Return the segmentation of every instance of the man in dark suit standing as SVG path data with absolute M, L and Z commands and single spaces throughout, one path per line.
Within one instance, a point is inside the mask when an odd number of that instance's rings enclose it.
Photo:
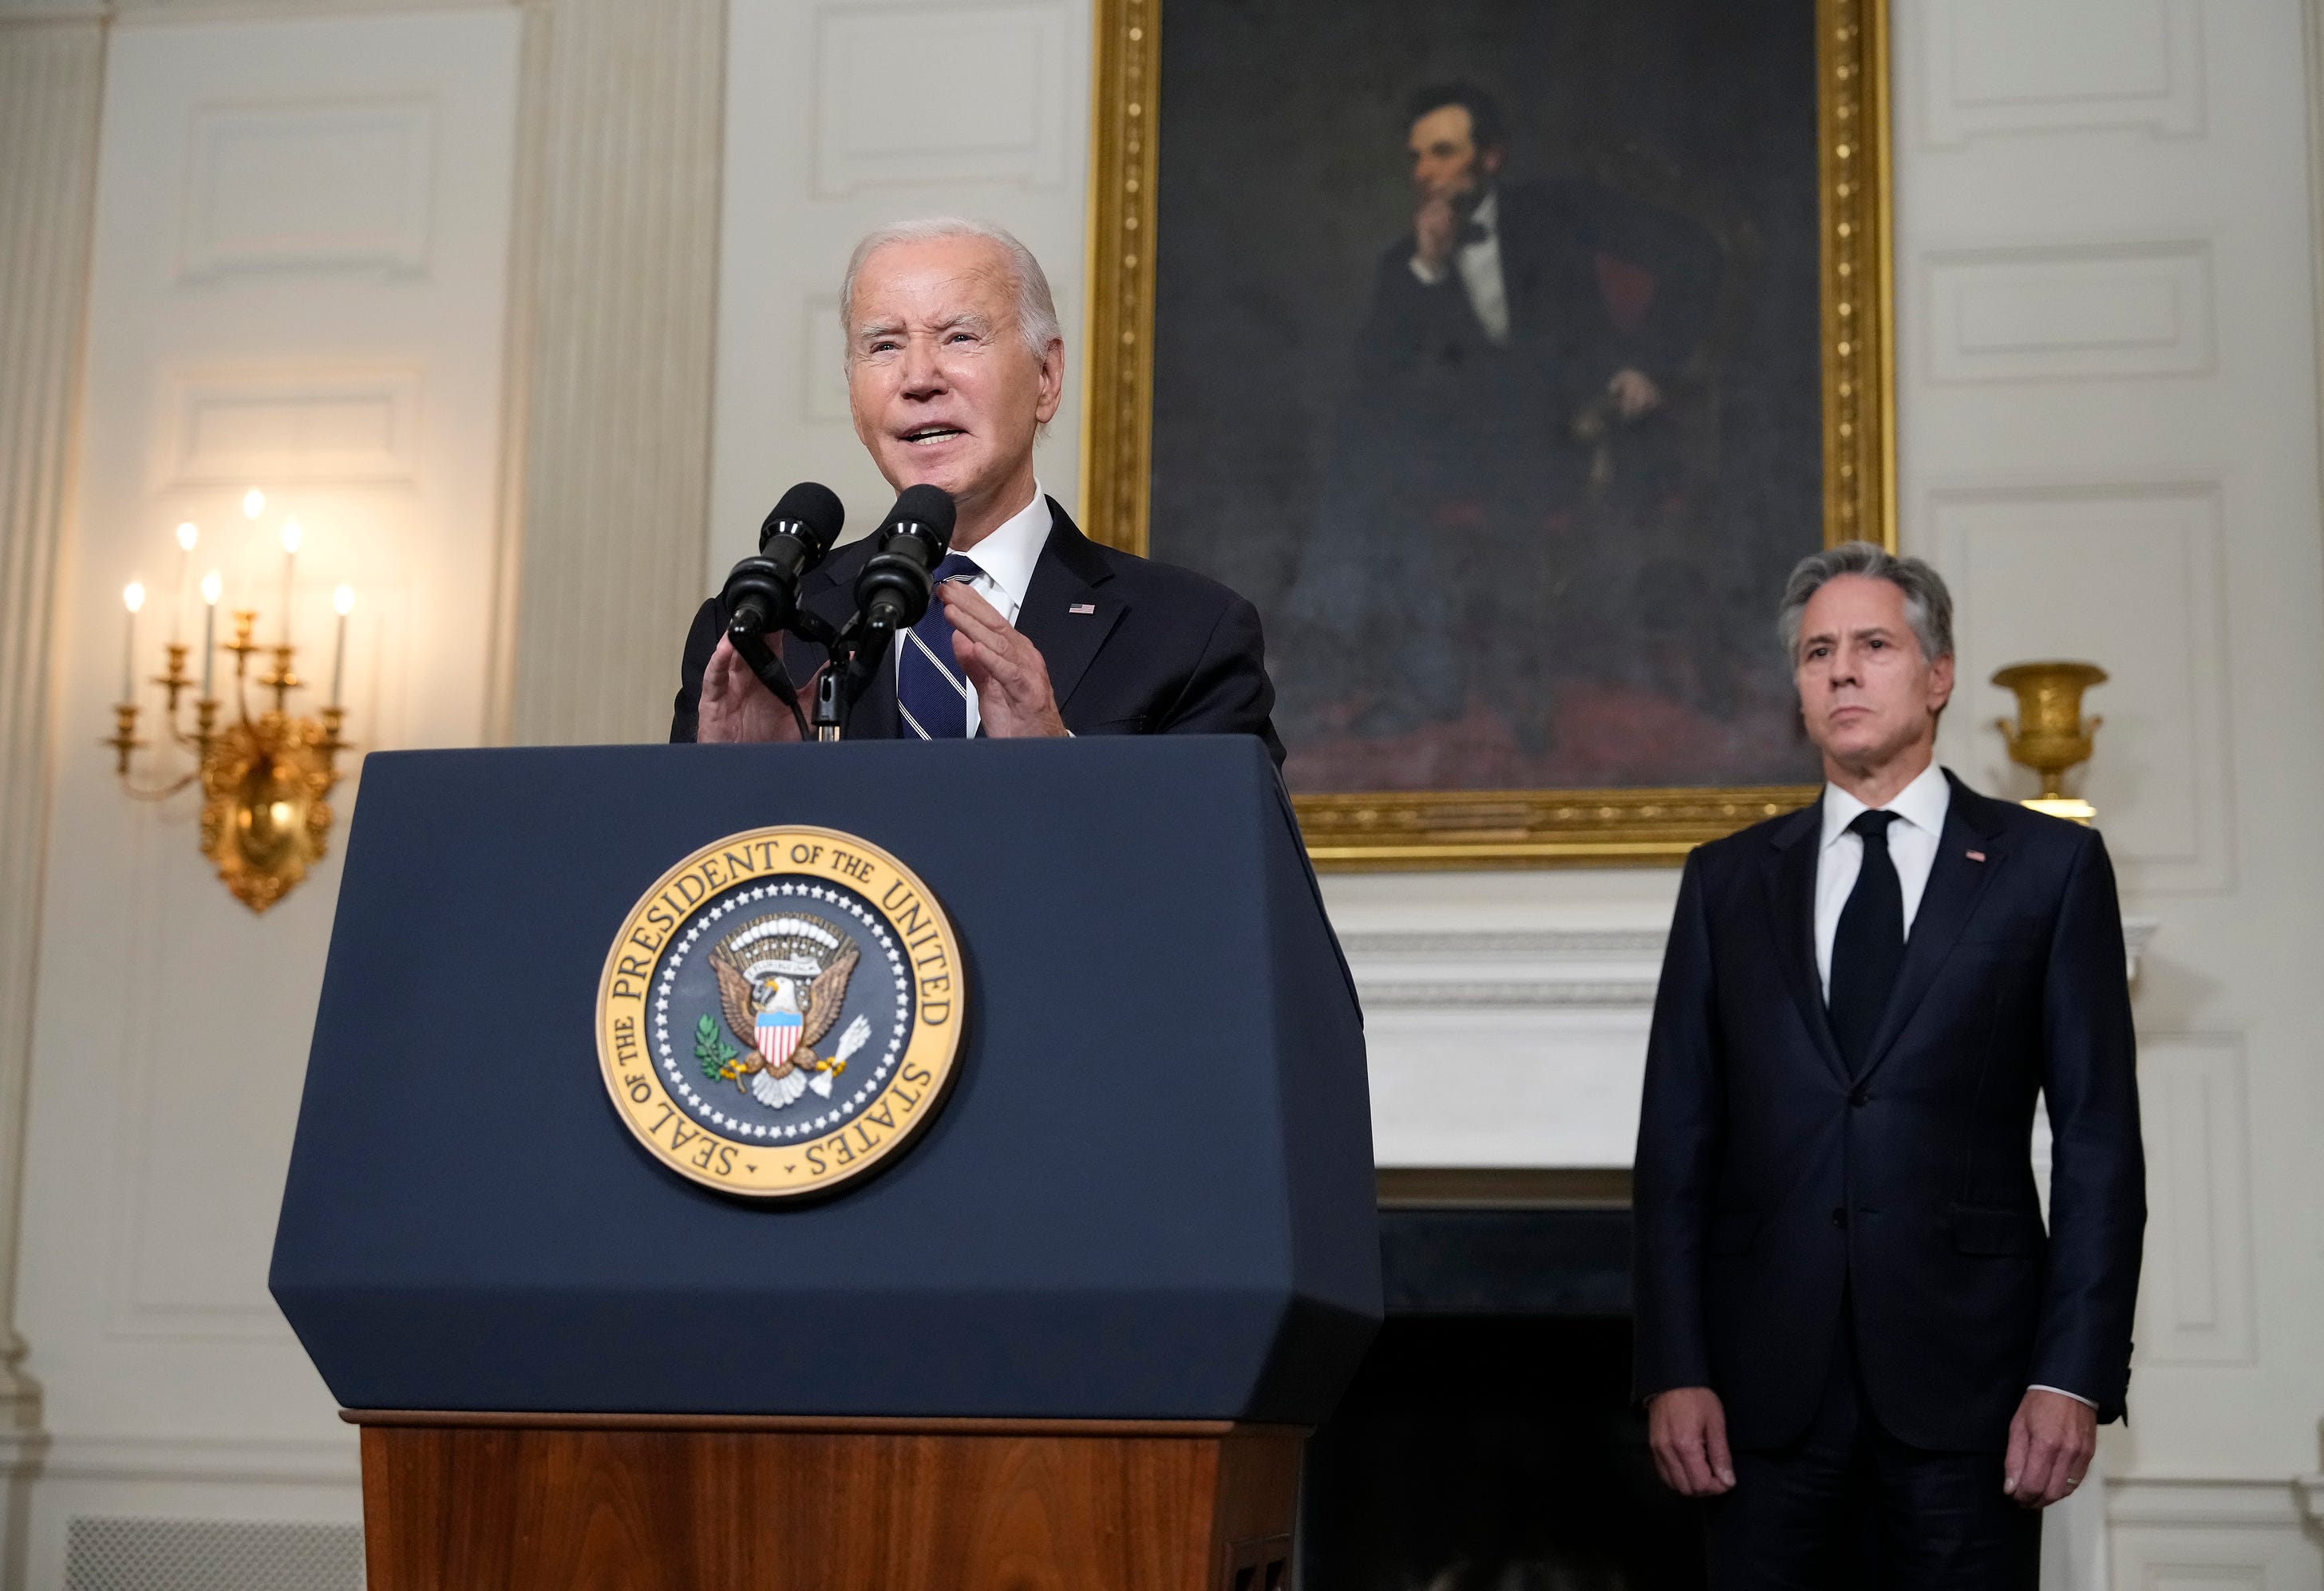
M 954 498 L 957 515 L 950 552 L 935 572 L 938 597 L 915 629 L 899 636 L 844 726 L 851 738 L 998 738 L 1106 733 L 1254 733 L 1280 762 L 1259 617 L 1252 605 L 1213 580 L 1092 543 L 1038 484 L 1033 445 L 1063 396 L 1063 342 L 1045 272 L 1025 245 L 999 227 L 950 217 L 883 227 L 856 247 L 842 292 L 851 407 L 857 435 L 890 485 L 936 484 Z M 797 723 L 732 649 L 723 605 L 714 598 L 699 609 L 686 644 L 670 739 L 678 742 L 797 740 Z M 853 612 L 854 580 L 875 549 L 868 538 L 835 552 L 800 584 L 800 603 L 836 627 Z M 789 639 L 784 661 L 801 688 L 824 661 L 821 649 Z
M 2041 1510 L 2080 1485 L 2100 1422 L 2123 1416 L 2145 1209 L 2132 1025 L 2117 897 L 2106 849 L 2096 832 L 1978 795 L 1932 764 L 1935 725 L 1954 685 L 1949 595 L 1929 566 L 1855 542 L 1805 559 L 1794 573 L 1780 617 L 1808 732 L 1822 753 L 1827 786 L 1818 804 L 1696 850 L 1683 871 L 1650 1039 L 1636 1171 L 1637 1394 L 1647 1400 L 1654 1458 L 1667 1485 L 1709 1504 L 1711 1576 L 1715 1586 L 2034 1587 Z M 2049 1228 L 2045 1234 L 2029 1149 L 2037 1093 L 2054 1133 Z

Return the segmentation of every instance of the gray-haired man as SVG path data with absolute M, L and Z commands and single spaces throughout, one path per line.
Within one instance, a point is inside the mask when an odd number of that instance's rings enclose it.
M 1636 1164 L 1637 1393 L 1648 1401 L 1653 1454 L 1667 1484 L 1709 1503 L 1711 1583 L 1732 1586 L 2034 1587 L 2038 1575 L 2039 1512 L 2081 1484 L 2099 1422 L 2123 1414 L 2144 1211 L 2143 1165 L 2123 941 L 2112 871 L 2097 832 L 1977 795 L 1933 764 L 1935 726 L 1954 686 L 1950 596 L 1928 566 L 1855 542 L 1805 559 L 1794 572 L 1780 615 L 1808 734 L 1821 751 L 1827 785 L 1818 804 L 1697 850 L 1685 867 L 1655 1012 Z M 2029 1155 L 2036 1094 L 2045 1100 L 2055 1142 L 2046 1232 Z
M 1250 602 L 1207 578 L 1090 542 L 1036 480 L 1033 444 L 1063 397 L 1064 345 L 1047 281 L 1037 260 L 1016 238 L 991 224 L 945 217 L 882 227 L 855 248 L 842 290 L 850 403 L 857 436 L 891 486 L 936 484 L 954 497 L 958 513 L 949 554 L 936 570 L 939 599 L 889 653 L 844 728 L 851 738 L 951 739 L 1176 732 L 1256 734 L 1280 761 L 1258 614 Z M 798 738 L 794 721 L 732 650 L 720 602 L 699 609 L 686 644 L 672 740 L 779 740 Z M 835 552 L 800 584 L 800 604 L 837 627 L 853 612 L 853 582 L 873 549 L 868 538 Z M 820 648 L 791 643 L 783 659 L 802 687 L 823 660 Z

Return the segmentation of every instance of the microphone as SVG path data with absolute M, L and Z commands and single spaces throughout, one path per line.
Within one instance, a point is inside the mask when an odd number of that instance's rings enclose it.
M 918 623 L 926 612 L 932 595 L 931 574 L 948 548 L 954 526 L 955 506 L 950 494 L 934 485 L 921 484 L 906 488 L 874 536 L 878 550 L 860 574 L 855 585 L 855 598 L 866 627 L 877 637 L 871 650 L 875 657 L 887 637 Z
M 797 612 L 798 589 L 803 577 L 821 562 L 836 540 L 844 521 L 844 505 L 831 490 L 816 482 L 802 482 L 788 489 L 761 526 L 758 555 L 737 563 L 727 580 L 723 596 L 730 614 L 728 634 L 736 643 L 788 627 Z

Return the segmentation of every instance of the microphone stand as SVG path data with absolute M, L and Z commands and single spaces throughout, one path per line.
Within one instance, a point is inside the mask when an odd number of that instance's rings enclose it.
M 801 609 L 790 628 L 797 634 L 826 648 L 827 662 L 816 677 L 811 724 L 816 742 L 839 741 L 844 720 L 876 675 L 880 664 L 893 642 L 894 631 L 890 625 L 868 623 L 860 611 L 835 631 L 823 620 Z

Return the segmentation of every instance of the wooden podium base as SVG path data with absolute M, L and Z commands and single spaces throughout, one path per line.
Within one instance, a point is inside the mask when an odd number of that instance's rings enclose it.
M 369 1591 L 1286 1591 L 1304 1430 L 1219 1422 L 860 1420 L 688 1416 L 586 1416 L 346 1411 L 342 1417 L 360 1426 Z

